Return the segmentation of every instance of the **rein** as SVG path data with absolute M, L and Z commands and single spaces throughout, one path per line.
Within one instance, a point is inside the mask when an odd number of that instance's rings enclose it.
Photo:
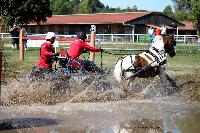
M 147 68 L 152 64 L 155 62 L 156 62 L 156 60 L 147 65 L 143 67 L 135 72 L 134 71 L 134 75 L 128 78 L 125 78 L 124 75 L 121 75 L 124 80 L 126 80 L 130 79 L 135 76 L 136 76 L 141 72 Z M 132 70 L 130 69 L 126 69 L 128 70 L 124 70 L 121 72 L 128 72 Z
M 127 80 L 133 77 L 138 75 L 139 73 L 143 71 L 147 68 L 151 66 L 153 63 L 157 62 L 159 65 L 160 66 L 165 64 L 166 62 L 166 60 L 162 61 L 160 61 L 163 57 L 163 56 L 157 49 L 153 49 L 158 53 L 159 57 L 154 54 L 154 53 L 149 50 L 145 51 L 145 52 L 150 54 L 151 55 L 156 59 L 147 65 L 138 69 L 137 70 L 133 63 L 132 56 L 133 55 L 129 55 L 122 57 L 121 56 L 118 60 L 122 59 L 120 60 L 122 60 L 121 62 L 121 66 L 122 72 L 121 77 L 125 80 Z M 131 65 L 128 69 L 124 70 L 123 71 L 122 67 L 123 59 L 127 57 L 128 56 L 130 56 L 132 66 Z M 127 79 L 124 75 L 124 72 L 134 72 L 134 75 L 128 78 Z M 132 69 L 131 68 L 131 67 L 135 67 Z M 165 58 L 165 55 L 164 56 Z
M 115 54 L 107 51 L 101 51 L 105 53 L 114 55 Z

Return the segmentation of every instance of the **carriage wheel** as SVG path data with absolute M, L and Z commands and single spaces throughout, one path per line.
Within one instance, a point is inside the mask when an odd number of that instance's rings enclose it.
M 34 67 L 31 72 L 28 78 L 30 82 L 31 81 L 34 81 L 36 79 L 36 75 L 34 74 L 36 74 L 35 67 Z

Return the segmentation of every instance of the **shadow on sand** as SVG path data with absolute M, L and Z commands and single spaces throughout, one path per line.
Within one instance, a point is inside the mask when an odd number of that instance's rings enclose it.
M 61 121 L 59 120 L 52 119 L 36 118 L 15 118 L 13 119 L 4 119 L 0 120 L 0 130 L 5 130 L 20 129 L 25 128 L 38 127 L 42 126 L 55 125 L 61 124 Z

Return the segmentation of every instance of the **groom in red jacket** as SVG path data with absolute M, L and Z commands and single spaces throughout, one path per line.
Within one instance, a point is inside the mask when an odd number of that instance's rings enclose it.
M 67 51 L 69 57 L 79 63 L 73 63 L 70 65 L 74 68 L 82 67 L 83 65 L 81 60 L 79 60 L 79 56 L 81 55 L 84 50 L 94 52 L 99 52 L 104 50 L 100 48 L 98 48 L 92 47 L 85 42 L 85 40 L 87 37 L 85 32 L 78 32 L 77 36 L 77 40 L 76 38 L 70 45 L 70 48 L 68 49 L 68 53 Z
M 48 32 L 46 35 L 46 41 L 41 45 L 40 50 L 40 56 L 38 64 L 38 68 L 42 69 L 46 69 L 51 70 L 52 68 L 52 62 L 53 64 L 52 57 L 54 56 L 58 56 L 59 54 L 60 53 L 55 53 L 55 51 L 53 47 L 54 42 L 56 37 L 55 33 L 51 32 Z

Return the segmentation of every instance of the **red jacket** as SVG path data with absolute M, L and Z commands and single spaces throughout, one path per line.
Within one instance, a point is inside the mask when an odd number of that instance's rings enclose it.
M 80 39 L 76 39 L 75 41 L 70 44 L 70 49 L 69 47 L 67 54 L 68 52 L 68 56 L 72 59 L 77 59 L 81 54 L 84 49 L 88 51 L 94 52 L 98 52 L 102 49 L 98 48 L 92 47 L 87 44 L 87 43 Z
M 40 52 L 40 56 L 38 66 L 39 68 L 46 67 L 50 69 L 52 68 L 52 60 L 51 58 L 54 54 L 54 49 L 52 44 L 47 42 L 45 42 L 41 45 Z
M 157 28 L 155 31 L 155 35 L 161 35 L 161 31 L 160 28 Z

